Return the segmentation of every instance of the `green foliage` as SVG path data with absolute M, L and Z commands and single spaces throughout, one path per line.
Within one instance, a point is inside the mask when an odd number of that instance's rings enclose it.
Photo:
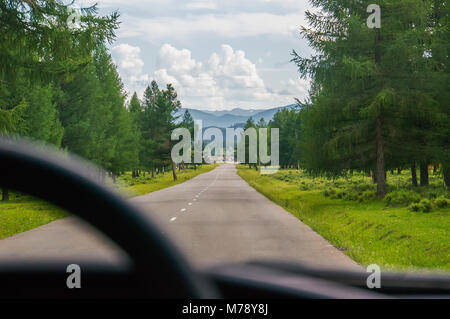
M 333 199 L 323 196 L 323 192 L 333 189 L 338 190 L 347 183 L 359 184 L 358 180 L 363 180 L 370 185 L 371 178 L 354 174 L 348 178 L 348 182 L 343 178 L 332 180 L 313 178 L 302 172 L 283 170 L 273 175 L 261 175 L 257 171 L 240 166 L 238 170 L 239 175 L 258 191 L 290 212 L 326 239 L 334 246 L 340 248 L 349 256 L 363 266 L 375 263 L 379 265 L 384 269 L 397 270 L 416 270 L 421 269 L 450 270 L 450 262 L 448 255 L 450 248 L 450 212 L 449 208 L 441 208 L 426 214 L 410 211 L 405 207 L 387 207 L 383 201 L 375 199 L 361 202 L 341 199 Z M 389 190 L 398 187 L 408 187 L 406 174 L 398 178 L 390 177 Z M 309 190 L 301 190 L 298 186 L 303 181 L 318 186 Z M 437 181 L 441 190 L 443 182 L 436 177 L 432 179 L 430 187 L 434 188 Z M 297 180 L 283 181 L 279 177 L 290 175 L 297 176 Z M 376 192 L 371 184 L 372 190 L 365 191 L 371 198 Z M 429 196 L 426 192 L 422 193 L 417 192 L 423 196 Z
M 339 176 L 349 169 L 372 171 L 377 178 L 377 195 L 383 197 L 387 190 L 384 175 L 386 170 L 402 167 L 409 167 L 415 163 L 443 163 L 446 185 L 450 184 L 450 162 L 449 105 L 448 28 L 449 10 L 447 1 L 439 0 L 435 1 L 385 0 L 378 2 L 382 10 L 382 29 L 369 29 L 366 25 L 366 9 L 370 1 L 340 1 L 324 0 L 311 2 L 321 13 L 306 12 L 309 27 L 302 26 L 301 33 L 315 50 L 315 54 L 310 58 L 301 57 L 294 50 L 293 59 L 303 77 L 312 79 L 312 86 L 308 103 L 302 107 L 300 114 L 301 126 L 299 159 L 303 168 L 317 175 Z
M 415 203 L 419 202 L 421 198 L 420 195 L 413 191 L 407 190 L 395 190 L 387 195 L 385 198 L 385 201 L 388 206 L 403 206 L 407 205 L 411 203 Z
M 415 212 L 419 212 L 428 213 L 432 211 L 433 210 L 433 206 L 432 202 L 428 199 L 423 199 L 419 201 L 421 202 L 415 202 L 408 206 L 408 209 Z
M 274 128 L 279 128 L 279 147 L 280 165 L 282 168 L 293 167 L 298 167 L 300 157 L 300 114 L 298 108 L 294 108 L 290 109 L 283 109 L 275 114 L 273 119 L 269 122 L 269 129 Z
M 450 199 L 447 198 L 443 196 L 438 196 L 434 201 L 434 205 L 439 208 L 441 208 L 450 207 Z
M 175 115 L 181 106 L 181 104 L 177 97 L 177 93 L 172 85 L 168 84 L 165 90 L 161 90 L 157 85 L 156 81 L 152 81 L 151 85 L 147 87 L 144 93 L 143 101 L 141 102 L 142 112 L 135 113 L 138 118 L 138 123 L 140 131 L 141 141 L 140 153 L 139 157 L 141 167 L 147 169 L 153 169 L 156 167 L 171 164 L 170 152 L 172 144 L 171 139 L 171 132 L 177 125 L 175 124 L 176 120 Z

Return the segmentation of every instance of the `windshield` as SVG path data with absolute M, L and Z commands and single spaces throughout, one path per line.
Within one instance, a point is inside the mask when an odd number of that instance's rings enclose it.
M 147 217 L 154 219 L 196 267 L 256 260 L 293 261 L 318 269 L 450 273 L 450 208 L 449 9 L 447 1 L 266 1 L 262 0 L 196 1 L 53 1 L 47 6 L 43 1 L 0 1 L 0 136 L 24 137 L 84 158 L 99 167 L 94 177 L 143 209 Z M 67 213 L 24 194 L 2 187 L 0 207 L 0 258 L 57 258 L 62 248 L 82 245 L 83 256 L 103 256 L 110 261 L 117 247 L 97 244 L 97 235 L 71 230 L 86 228 Z

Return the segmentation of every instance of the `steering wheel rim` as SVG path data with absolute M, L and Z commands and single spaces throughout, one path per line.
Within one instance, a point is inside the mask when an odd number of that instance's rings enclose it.
M 57 205 L 86 221 L 107 236 L 126 252 L 134 264 L 136 273 L 145 286 L 145 297 L 158 298 L 198 298 L 215 297 L 215 292 L 198 277 L 184 257 L 167 238 L 163 236 L 157 226 L 134 205 L 126 201 L 113 191 L 106 188 L 90 176 L 88 172 L 99 169 L 72 155 L 63 157 L 61 153 L 46 146 L 38 146 L 28 141 L 14 141 L 4 138 L 0 138 L 0 167 L 7 168 L 2 171 L 0 183 L 3 186 L 41 198 Z M 45 187 L 41 184 L 45 180 Z

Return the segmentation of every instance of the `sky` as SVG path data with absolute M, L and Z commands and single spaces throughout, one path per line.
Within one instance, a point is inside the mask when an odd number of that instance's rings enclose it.
M 222 110 L 235 108 L 262 109 L 277 107 L 294 103 L 294 98 L 306 99 L 309 86 L 307 81 L 300 79 L 295 64 L 290 62 L 292 49 L 304 56 L 310 56 L 311 50 L 299 34 L 300 25 L 306 25 L 304 11 L 311 8 L 308 0 L 152 0 L 81 0 L 75 3 L 81 6 L 97 2 L 101 15 L 117 10 L 120 14 L 121 27 L 117 32 L 117 39 L 110 47 L 112 55 L 129 96 L 135 91 L 141 99 L 145 87 L 154 79 L 161 87 L 171 82 L 177 91 L 183 106 L 203 110 Z

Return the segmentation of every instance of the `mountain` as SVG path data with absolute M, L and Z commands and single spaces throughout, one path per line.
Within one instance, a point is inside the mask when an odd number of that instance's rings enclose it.
M 210 111 L 205 111 L 189 108 L 181 108 L 176 115 L 181 119 L 187 109 L 190 113 L 194 120 L 203 120 L 203 127 L 215 127 L 224 128 L 244 123 L 251 117 L 256 122 L 263 118 L 267 122 L 273 119 L 274 114 L 282 109 L 294 107 L 294 105 L 285 106 L 269 109 L 252 110 L 237 108 L 232 110 Z
M 247 117 L 252 116 L 260 112 L 264 111 L 264 109 L 256 110 L 258 109 L 247 109 L 235 108 L 231 110 L 227 110 L 211 111 L 206 110 L 203 112 L 206 112 L 210 114 L 213 114 L 217 116 L 229 114 L 239 116 L 243 116 Z

